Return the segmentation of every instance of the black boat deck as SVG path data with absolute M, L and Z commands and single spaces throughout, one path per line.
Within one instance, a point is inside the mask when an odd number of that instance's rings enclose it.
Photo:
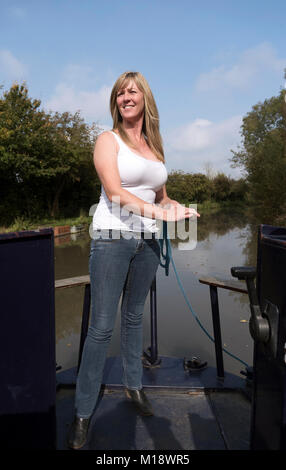
M 210 367 L 202 371 L 190 372 L 183 369 L 183 361 L 177 358 L 169 358 L 163 357 L 160 366 L 153 369 L 144 368 L 143 385 L 154 409 L 154 416 L 148 417 L 140 416 L 133 405 L 126 397 L 120 382 L 121 367 L 119 358 L 108 358 L 104 376 L 104 386 L 90 425 L 88 441 L 83 450 L 233 450 L 249 450 L 250 411 L 251 405 L 245 390 L 245 380 L 227 373 L 223 381 L 216 378 L 216 369 Z M 57 445 L 59 450 L 67 449 L 66 438 L 68 430 L 73 418 L 76 369 L 58 373 L 59 386 L 57 396 Z

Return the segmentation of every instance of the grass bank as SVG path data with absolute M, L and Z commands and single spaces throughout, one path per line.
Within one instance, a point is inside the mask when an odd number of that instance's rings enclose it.
M 35 230 L 41 228 L 61 226 L 74 226 L 83 225 L 88 228 L 92 220 L 92 217 L 82 215 L 77 217 L 72 218 L 46 218 L 34 220 L 26 219 L 22 217 L 17 217 L 11 225 L 7 227 L 0 226 L 0 233 L 21 231 L 28 230 Z

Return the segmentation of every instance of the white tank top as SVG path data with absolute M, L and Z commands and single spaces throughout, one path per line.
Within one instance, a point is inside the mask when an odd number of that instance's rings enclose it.
M 117 159 L 118 168 L 121 180 L 121 187 L 127 190 L 139 198 L 151 204 L 155 202 L 156 193 L 167 182 L 167 171 L 163 162 L 149 160 L 133 152 L 115 132 L 110 131 L 116 139 L 119 145 L 119 149 Z M 157 232 L 159 229 L 156 224 L 156 220 L 131 213 L 119 205 L 109 200 L 102 185 L 100 199 L 93 217 L 93 229 L 109 229 L 142 232 Z

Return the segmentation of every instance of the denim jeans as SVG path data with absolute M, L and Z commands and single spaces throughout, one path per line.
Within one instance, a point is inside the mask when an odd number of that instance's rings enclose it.
M 101 386 L 106 356 L 113 330 L 120 297 L 122 293 L 121 312 L 121 352 L 123 371 L 122 382 L 128 389 L 142 389 L 142 351 L 143 347 L 142 334 L 142 319 L 145 301 L 159 264 L 160 256 L 160 248 L 156 239 L 133 238 L 128 239 L 122 238 L 116 239 L 108 238 L 92 240 L 89 262 L 89 267 L 91 287 L 91 315 L 89 327 L 83 350 L 81 364 L 77 380 L 75 401 L 76 415 L 82 418 L 90 417 L 95 407 Z

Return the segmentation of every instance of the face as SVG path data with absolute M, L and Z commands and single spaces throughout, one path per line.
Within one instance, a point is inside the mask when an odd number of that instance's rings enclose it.
M 138 119 L 143 115 L 144 111 L 144 96 L 137 86 L 134 81 L 131 81 L 125 85 L 124 84 L 124 88 L 120 89 L 117 94 L 117 105 L 120 113 L 123 119 L 130 120 Z

